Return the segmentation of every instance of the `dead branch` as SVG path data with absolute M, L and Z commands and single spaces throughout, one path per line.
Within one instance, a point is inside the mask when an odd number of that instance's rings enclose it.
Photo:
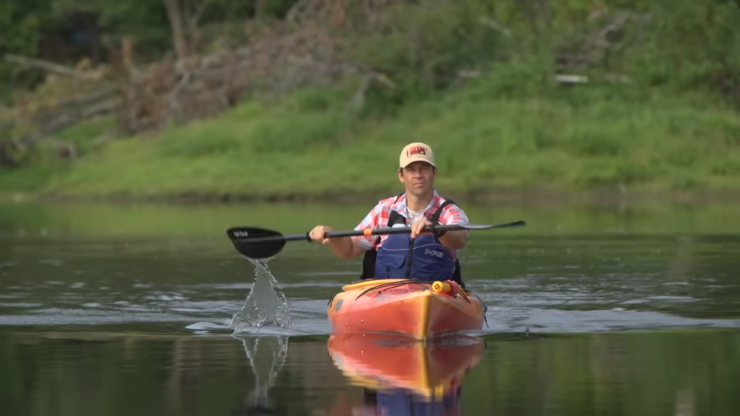
M 29 114 L 41 114 L 45 111 L 50 112 L 57 112 L 78 107 L 83 107 L 88 105 L 92 105 L 98 102 L 106 99 L 110 99 L 116 96 L 117 92 L 116 87 L 106 87 L 85 95 L 66 98 L 59 100 L 50 99 L 39 102 L 32 102 L 28 104 L 16 106 L 10 113 L 11 117 L 21 118 Z
M 120 101 L 116 98 L 97 104 L 79 111 L 63 111 L 54 114 L 42 123 L 37 119 L 33 120 L 35 131 L 28 133 L 16 142 L 26 147 L 30 147 L 39 141 L 47 137 L 57 133 L 80 122 L 112 113 L 118 108 Z
M 630 22 L 635 22 L 639 24 L 638 29 L 638 42 L 645 24 L 651 17 L 650 13 L 642 14 L 638 14 L 631 12 L 620 12 L 615 16 L 604 26 L 592 32 L 588 35 L 573 42 L 561 48 L 556 57 L 556 62 L 564 68 L 570 69 L 592 67 L 599 61 L 605 59 L 602 57 L 617 45 L 611 38 L 616 34 L 625 30 L 626 25 Z M 600 9 L 593 13 L 588 20 L 593 21 L 600 19 L 608 15 L 606 10 Z
M 364 106 L 365 100 L 365 95 L 367 90 L 372 82 L 372 78 L 369 76 L 364 76 L 359 87 L 353 95 L 348 104 L 348 109 L 355 112 L 360 110 Z
M 361 9 L 376 11 L 410 0 L 364 0 L 357 4 L 344 0 L 300 0 L 294 5 L 285 21 L 267 26 L 249 26 L 250 45 L 201 55 L 189 47 L 187 33 L 197 23 L 197 17 L 210 1 L 166 0 L 170 19 L 182 24 L 173 35 L 178 53 L 146 67 L 133 68 L 131 43 L 125 41 L 121 49 L 123 70 L 114 72 L 115 88 L 102 89 L 80 97 L 63 98 L 55 102 L 24 106 L 18 125 L 33 129 L 23 139 L 23 143 L 33 143 L 96 114 L 115 113 L 120 133 L 135 134 L 153 131 L 171 124 L 209 117 L 232 107 L 246 94 L 259 90 L 274 94 L 284 93 L 304 85 L 326 85 L 347 76 L 362 78 L 362 86 L 355 95 L 355 106 L 361 106 L 365 91 L 375 83 L 386 88 L 394 88 L 394 82 L 381 72 L 344 62 L 340 58 L 344 42 L 341 36 L 332 36 L 326 27 L 353 24 L 357 12 Z M 52 64 L 47 68 L 83 79 L 92 79 L 90 74 Z M 289 22 L 301 21 L 295 26 Z M 183 23 L 182 17 L 190 18 Z
M 559 83 L 567 85 L 572 85 L 583 84 L 588 83 L 588 77 L 579 75 L 565 74 L 559 74 L 555 76 L 555 80 Z
M 302 15 L 304 11 L 309 5 L 312 0 L 298 0 L 289 10 L 286 15 L 286 21 L 292 24 L 296 23 L 298 18 Z
M 99 81 L 98 77 L 93 74 L 82 72 L 66 66 L 34 58 L 25 57 L 12 54 L 5 54 L 4 59 L 8 62 L 27 67 L 35 67 L 46 71 L 81 80 L 92 81 Z

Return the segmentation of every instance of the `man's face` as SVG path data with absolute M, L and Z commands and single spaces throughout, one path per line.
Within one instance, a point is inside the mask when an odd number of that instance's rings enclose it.
M 404 184 L 407 193 L 417 196 L 422 196 L 427 194 L 433 190 L 436 177 L 436 169 L 431 165 L 425 162 L 414 162 L 399 170 L 398 174 L 399 180 Z

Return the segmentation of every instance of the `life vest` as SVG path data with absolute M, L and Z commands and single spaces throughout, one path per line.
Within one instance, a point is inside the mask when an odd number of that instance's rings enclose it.
M 414 392 L 406 389 L 390 389 L 382 391 L 363 388 L 363 404 L 375 410 L 377 414 L 405 416 L 420 415 L 460 414 L 460 400 L 463 387 L 459 386 L 444 393 L 442 397 L 436 396 L 434 400 L 425 400 Z
M 408 278 L 419 280 L 453 280 L 463 288 L 465 287 L 461 277 L 459 260 L 453 258 L 446 247 L 442 244 L 437 236 L 429 234 L 419 235 L 412 242 L 408 233 L 390 234 L 378 249 L 371 249 L 366 251 L 363 260 L 363 272 L 359 279 Z M 390 211 L 387 227 L 392 227 L 399 222 L 405 224 L 405 218 L 399 215 L 397 211 Z M 434 223 L 439 223 L 439 219 L 445 207 L 455 202 L 449 199 L 444 201 L 429 220 Z M 376 240 L 376 246 L 380 241 L 379 235 Z M 403 193 L 395 197 L 397 201 Z

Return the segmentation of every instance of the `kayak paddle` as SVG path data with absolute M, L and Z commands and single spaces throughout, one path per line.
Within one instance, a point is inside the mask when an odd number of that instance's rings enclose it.
M 256 227 L 232 227 L 227 230 L 227 234 L 237 251 L 248 258 L 257 259 L 263 259 L 273 257 L 281 251 L 287 241 L 296 241 L 301 240 L 311 242 L 309 233 L 285 236 L 277 231 Z M 476 224 L 459 224 L 427 226 L 423 230 L 429 232 L 435 231 L 474 230 L 482 230 L 521 227 L 527 224 L 522 220 L 509 223 L 492 225 Z M 372 236 L 392 234 L 410 233 L 410 227 L 396 227 L 392 228 L 385 228 L 345 231 L 331 232 L 325 233 L 324 238 L 336 238 L 356 236 Z

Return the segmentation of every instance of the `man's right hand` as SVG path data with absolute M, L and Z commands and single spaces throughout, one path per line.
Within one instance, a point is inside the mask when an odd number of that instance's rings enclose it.
M 309 237 L 314 241 L 318 241 L 324 244 L 329 244 L 330 239 L 324 237 L 325 233 L 331 232 L 332 228 L 328 226 L 318 225 L 313 228 L 309 233 Z
M 324 238 L 325 233 L 331 232 L 332 228 L 328 226 L 318 225 L 309 232 L 309 236 L 312 241 L 318 241 L 325 245 L 329 246 L 332 250 L 339 258 L 346 259 L 352 258 L 360 255 L 364 253 L 364 250 L 359 245 L 355 244 L 350 237 L 334 238 Z

